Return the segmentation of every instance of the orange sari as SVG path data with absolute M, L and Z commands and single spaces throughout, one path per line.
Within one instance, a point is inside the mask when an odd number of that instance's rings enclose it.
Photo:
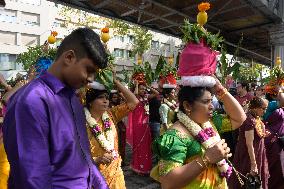
M 101 173 L 104 177 L 110 189 L 126 189 L 125 184 L 123 172 L 121 168 L 121 162 L 122 160 L 120 156 L 118 158 L 114 160 L 109 164 L 107 165 L 103 164 L 99 164 L 98 167 Z M 117 123 L 122 120 L 123 117 L 127 116 L 127 114 L 131 111 L 127 105 L 128 104 L 121 104 L 110 109 L 108 112 L 110 119 L 110 121 L 114 124 L 111 124 L 112 128 L 113 133 L 114 132 L 115 141 L 114 147 L 117 152 L 119 151 L 118 148 L 118 142 Z M 89 137 L 91 152 L 93 158 L 103 156 L 104 153 L 106 153 L 105 149 L 103 149 L 96 138 L 92 133 L 90 128 L 87 124 L 88 139 Z M 98 122 L 99 126 L 100 126 L 101 130 L 104 130 L 103 126 L 104 127 L 102 122 Z

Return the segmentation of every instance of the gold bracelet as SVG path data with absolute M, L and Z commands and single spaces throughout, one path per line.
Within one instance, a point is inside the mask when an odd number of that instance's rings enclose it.
M 218 99 L 221 101 L 225 96 L 226 95 L 229 93 L 226 89 L 224 92 L 224 93 L 218 96 Z
M 208 156 L 201 156 L 201 159 L 206 168 L 208 168 L 209 161 L 207 157 Z
M 195 161 L 203 170 L 204 166 L 196 159 L 195 160 Z

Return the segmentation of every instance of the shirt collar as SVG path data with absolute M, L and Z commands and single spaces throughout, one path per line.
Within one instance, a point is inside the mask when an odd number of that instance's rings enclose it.
M 67 89 L 72 90 L 70 91 L 74 92 L 76 91 L 68 87 L 61 81 L 53 75 L 49 73 L 47 71 L 43 73 L 39 78 L 48 85 L 55 94 L 59 93 L 62 90 L 66 88 Z

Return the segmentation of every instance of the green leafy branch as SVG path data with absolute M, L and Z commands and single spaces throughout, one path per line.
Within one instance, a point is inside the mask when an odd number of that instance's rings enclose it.
M 185 19 L 184 21 L 184 25 L 182 25 L 180 29 L 181 29 L 182 33 L 183 33 L 182 40 L 185 44 L 190 42 L 199 43 L 201 39 L 204 39 L 208 46 L 212 48 L 214 50 L 216 50 L 221 47 L 221 44 L 224 40 L 222 36 L 221 37 L 219 31 L 217 34 L 213 34 L 207 31 L 203 28 L 196 24 L 194 24 L 190 23 L 188 19 Z
M 17 56 L 16 63 L 21 64 L 23 64 L 24 70 L 27 71 L 35 64 L 38 59 L 38 58 L 42 57 L 49 58 L 52 60 L 54 60 L 56 55 L 56 52 L 57 50 L 53 48 L 48 48 L 47 50 L 43 50 L 44 46 L 44 45 L 39 46 L 39 45 L 32 47 L 28 47 L 28 51 L 20 54 Z

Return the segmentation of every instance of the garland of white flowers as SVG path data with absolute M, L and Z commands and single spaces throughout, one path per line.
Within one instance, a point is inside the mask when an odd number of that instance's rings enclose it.
M 183 112 L 179 111 L 177 115 L 178 118 L 181 123 L 189 130 L 191 134 L 196 140 L 200 142 L 205 149 L 207 149 L 211 147 L 221 140 L 221 139 L 218 133 L 214 131 L 213 127 L 209 121 L 203 124 L 202 127 L 192 120 L 185 114 Z M 216 163 L 222 177 L 226 177 L 226 178 L 230 177 L 230 176 L 232 172 L 232 167 L 227 163 L 225 159 L 224 159 Z
M 146 97 L 142 98 L 141 96 L 139 99 L 140 103 L 141 101 L 144 106 L 145 114 L 148 115 L 149 115 L 149 105 L 148 98 Z
M 174 112 L 178 112 L 178 107 L 175 101 L 173 100 L 171 101 L 173 102 L 171 102 L 165 98 L 164 97 L 164 101 Z
M 87 122 L 92 132 L 98 141 L 102 148 L 106 150 L 107 152 L 112 154 L 112 155 L 115 160 L 118 156 L 118 155 L 117 151 L 114 148 L 114 133 L 113 133 L 111 125 L 112 123 L 107 112 L 103 113 L 102 118 L 102 119 L 104 126 L 104 131 L 102 131 L 102 129 L 96 121 L 91 115 L 91 114 L 87 108 L 84 109 Z

